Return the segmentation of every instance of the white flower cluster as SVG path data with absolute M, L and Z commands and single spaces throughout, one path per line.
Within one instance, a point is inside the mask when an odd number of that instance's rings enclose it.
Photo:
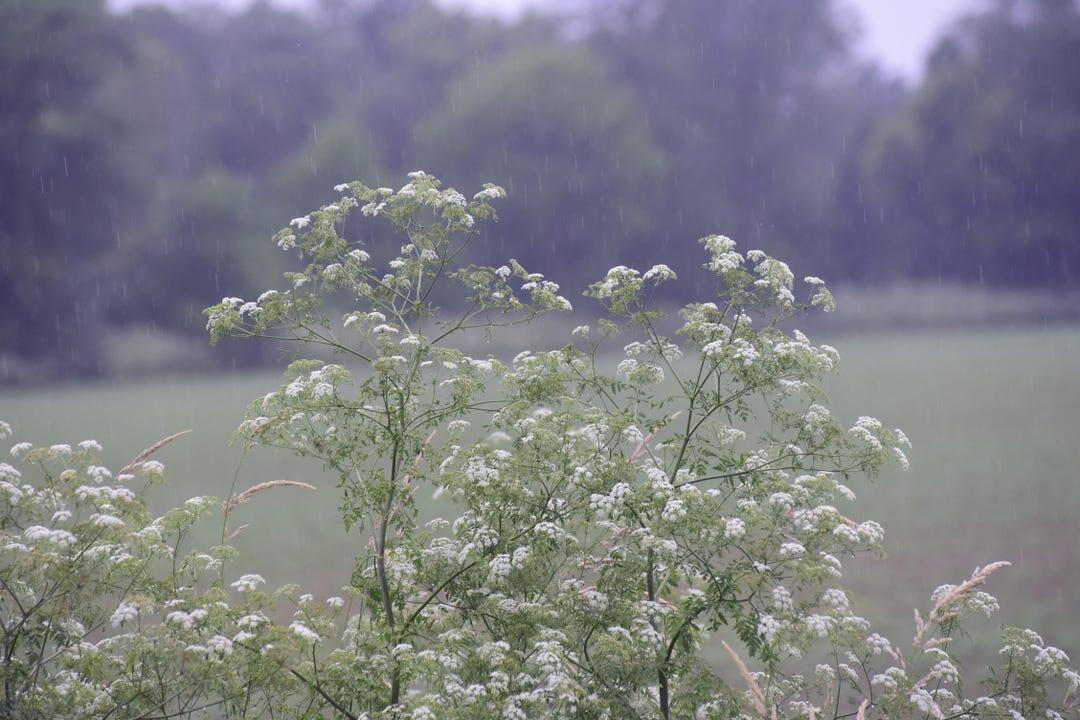
M 743 255 L 735 251 L 736 245 L 735 241 L 726 236 L 718 235 L 710 235 L 702 238 L 701 242 L 709 253 L 711 257 L 708 265 L 709 269 L 722 275 L 733 272 L 741 268 L 744 261 Z
M 231 587 L 242 593 L 249 592 L 254 592 L 260 585 L 265 583 L 263 577 L 257 574 L 245 574 L 231 584 Z

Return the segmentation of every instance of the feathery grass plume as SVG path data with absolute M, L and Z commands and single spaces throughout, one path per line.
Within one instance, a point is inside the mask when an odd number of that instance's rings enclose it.
M 757 712 L 762 720 L 766 720 L 768 716 L 764 694 L 745 664 L 737 654 L 726 641 L 721 641 L 721 644 L 733 660 L 741 676 L 748 686 Z
M 940 638 L 935 638 L 928 641 L 924 644 L 924 649 L 930 649 L 945 645 L 950 642 L 951 642 L 952 638 L 948 637 L 942 637 Z
M 225 514 L 227 515 L 238 506 L 247 502 L 255 495 L 263 491 L 276 487 L 290 486 L 315 491 L 316 487 L 308 483 L 292 480 L 282 479 L 278 480 L 267 481 L 254 485 L 231 498 L 225 505 Z
M 1011 565 L 1009 561 L 998 561 L 981 568 L 977 566 L 970 579 L 959 585 L 941 597 L 937 602 L 931 612 L 931 619 L 941 616 L 942 611 L 954 602 L 969 593 L 976 588 L 984 584 L 990 575 L 998 570 Z
M 121 469 L 117 474 L 122 474 L 130 472 L 136 469 L 152 455 L 163 446 L 191 433 L 193 429 L 188 429 L 176 433 L 160 440 L 138 453 L 135 458 Z
M 923 620 L 917 608 L 913 609 L 916 634 L 913 640 L 913 644 L 918 644 L 926 629 L 927 625 Z
M 982 567 L 976 567 L 970 578 L 943 595 L 936 602 L 930 612 L 927 621 L 923 622 L 916 609 L 915 613 L 917 633 L 915 637 L 915 644 L 919 644 L 927 629 L 932 625 L 946 618 L 949 607 L 985 583 L 989 576 L 998 570 L 1011 565 L 1009 561 L 998 561 Z

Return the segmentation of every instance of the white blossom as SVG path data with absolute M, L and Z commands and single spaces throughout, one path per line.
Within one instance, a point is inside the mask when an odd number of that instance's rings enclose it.
M 132 603 L 122 602 L 115 610 L 112 614 L 110 620 L 112 627 L 116 628 L 120 627 L 126 623 L 134 620 L 139 614 L 139 610 L 138 606 Z
M 725 521 L 724 532 L 724 537 L 731 539 L 737 539 L 743 537 L 746 531 L 746 525 L 744 521 L 738 518 L 730 518 Z
M 261 575 L 255 574 L 245 574 L 235 581 L 231 583 L 231 587 L 242 593 L 255 591 L 259 585 L 264 584 L 265 580 Z
M 643 280 L 647 281 L 654 280 L 658 283 L 670 280 L 673 280 L 677 278 L 676 274 L 666 264 L 659 264 L 654 266 L 643 275 Z
M 321 639 L 320 635 L 306 625 L 298 621 L 294 621 L 289 627 L 290 631 L 308 643 L 318 643 Z

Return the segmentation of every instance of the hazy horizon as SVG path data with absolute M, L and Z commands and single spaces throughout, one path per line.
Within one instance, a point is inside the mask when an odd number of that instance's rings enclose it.
M 986 4 L 986 0 L 907 0 L 903 3 L 885 2 L 881 0 L 838 0 L 838 6 L 852 9 L 859 27 L 859 37 L 854 49 L 862 56 L 875 60 L 887 71 L 909 82 L 917 81 L 921 77 L 926 56 L 947 26 L 963 15 L 977 10 Z M 530 10 L 573 8 L 575 0 L 434 0 L 444 7 L 460 8 L 511 20 Z M 121 11 L 137 5 L 162 4 L 174 7 L 189 5 L 216 5 L 235 10 L 251 4 L 255 0 L 108 0 L 111 8 Z M 284 7 L 303 8 L 311 5 L 313 0 L 270 0 L 273 4 Z

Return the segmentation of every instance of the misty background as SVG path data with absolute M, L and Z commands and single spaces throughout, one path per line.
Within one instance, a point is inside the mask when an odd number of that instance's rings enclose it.
M 335 476 L 289 454 L 228 445 L 249 401 L 280 385 L 286 351 L 268 344 L 226 341 L 209 349 L 202 309 L 226 296 L 255 297 L 293 266 L 270 237 L 290 220 L 338 197 L 331 186 L 351 179 L 399 188 L 409 170 L 426 169 L 469 195 L 491 180 L 510 193 L 471 247 L 472 260 L 500 264 L 510 256 L 559 283 L 580 314 L 595 311 L 580 292 L 613 265 L 669 264 L 680 276 L 674 301 L 708 300 L 698 237 L 719 232 L 788 260 L 796 277 L 821 276 L 838 297 L 839 312 L 799 320 L 799 327 L 840 348 L 842 368 L 824 386 L 839 419 L 870 413 L 904 429 L 914 444 L 911 470 L 858 486 L 859 514 L 885 523 L 889 559 L 854 559 L 846 580 L 862 599 L 860 609 L 887 635 L 910 638 L 912 607 L 925 607 L 928 590 L 995 559 L 1017 563 L 991 583 L 1005 611 L 984 623 L 988 640 L 999 622 L 1037 628 L 1075 658 L 1080 652 L 1080 523 L 1080 103 L 1080 11 L 1076 0 L 287 0 L 280 1 L 0 0 L 0 417 L 37 446 L 95 438 L 106 447 L 105 464 L 122 468 L 140 448 L 187 427 L 194 433 L 160 451 L 171 480 L 154 500 L 161 508 L 279 477 L 311 482 L 319 492 L 264 500 L 236 544 L 249 570 L 329 594 L 352 571 L 358 538 L 341 527 Z M 570 337 L 558 327 L 475 351 L 476 356 L 558 346 Z M 401 244 L 366 221 L 346 228 L 386 258 Z
M 670 264 L 685 278 L 693 278 L 702 260 L 695 239 L 716 231 L 789 260 L 797 276 L 815 274 L 840 287 L 841 326 L 1043 322 L 1080 317 L 1076 288 L 1080 262 L 1080 13 L 1074 0 L 919 3 L 751 0 L 517 0 L 413 0 L 155 3 L 129 0 L 2 0 L 0 21 L 0 383 L 239 365 L 273 359 L 247 343 L 208 352 L 201 310 L 224 295 L 255 295 L 287 267 L 269 237 L 292 218 L 333 199 L 331 185 L 358 178 L 372 185 L 400 185 L 407 171 L 423 168 L 467 192 L 490 180 L 508 189 L 498 224 L 483 230 L 472 259 L 498 263 L 510 255 L 557 281 L 571 299 L 612 265 Z

